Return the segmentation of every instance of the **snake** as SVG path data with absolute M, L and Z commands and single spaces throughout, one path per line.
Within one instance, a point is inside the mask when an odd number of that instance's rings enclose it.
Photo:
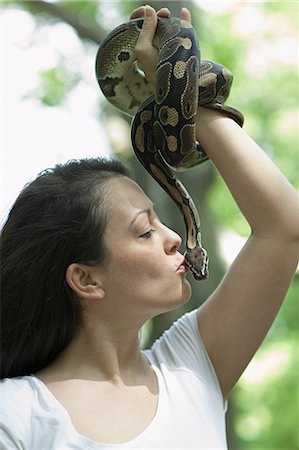
M 211 60 L 201 60 L 201 54 L 195 31 L 191 24 L 183 19 L 159 17 L 153 44 L 158 52 L 158 60 L 156 68 L 156 86 L 150 84 L 138 64 L 135 48 L 143 23 L 143 18 L 133 19 L 118 26 L 109 33 L 98 48 L 95 66 L 96 78 L 100 88 L 109 102 L 124 113 L 132 117 L 131 132 L 132 147 L 136 156 L 145 169 L 164 190 L 176 204 L 183 217 L 186 229 L 186 240 L 185 263 L 196 281 L 208 278 L 208 255 L 201 242 L 201 225 L 199 215 L 192 197 L 175 173 L 193 168 L 209 159 L 205 151 L 196 138 L 195 117 L 199 106 L 216 110 L 231 118 L 242 127 L 245 118 L 241 112 L 225 103 L 229 95 L 233 78 L 231 71 L 221 64 Z

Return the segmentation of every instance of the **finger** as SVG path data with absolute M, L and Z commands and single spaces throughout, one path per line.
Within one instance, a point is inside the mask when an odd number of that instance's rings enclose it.
M 146 5 L 145 8 L 145 12 L 144 21 L 140 34 L 138 41 L 138 47 L 152 47 L 157 25 L 157 18 L 156 11 L 150 6 Z
M 168 18 L 172 15 L 171 14 L 169 10 L 169 9 L 164 7 L 157 11 L 157 16 L 161 17 Z
M 130 19 L 133 19 L 141 17 L 145 15 L 145 8 L 146 7 L 142 6 L 140 7 L 139 7 L 132 11 L 131 16 L 130 14 Z
M 155 83 L 155 69 L 157 62 L 157 57 L 158 55 L 153 43 L 156 30 L 157 22 L 157 15 L 155 10 L 149 6 L 145 6 L 145 13 L 143 25 L 139 35 L 135 48 L 136 55 L 141 68 L 144 72 L 148 82 L 154 85 Z
M 192 20 L 190 11 L 186 8 L 184 6 L 181 10 L 181 14 L 180 15 L 181 19 L 185 20 L 191 23 Z

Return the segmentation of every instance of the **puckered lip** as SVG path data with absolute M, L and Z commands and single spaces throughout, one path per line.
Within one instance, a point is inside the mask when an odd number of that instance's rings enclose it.
M 185 257 L 183 257 L 180 263 L 177 268 L 177 271 L 181 270 L 185 272 L 189 271 L 188 270 L 188 267 L 186 263 Z

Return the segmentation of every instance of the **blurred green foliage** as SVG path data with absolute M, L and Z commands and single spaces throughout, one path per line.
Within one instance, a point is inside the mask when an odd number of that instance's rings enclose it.
M 207 6 L 218 2 L 204 2 L 206 7 L 201 8 L 198 2 L 164 2 L 171 8 L 185 6 L 191 7 L 203 59 L 213 59 L 227 66 L 234 73 L 234 83 L 228 103 L 242 111 L 245 116 L 245 129 L 264 149 L 297 189 L 299 189 L 299 127 L 298 24 L 299 2 L 284 1 L 246 2 L 239 1 L 218 3 L 219 7 L 227 4 L 220 14 L 213 8 L 210 12 Z M 299 450 L 299 400 L 298 379 L 299 371 L 298 334 L 299 312 L 299 280 L 297 276 L 289 290 L 286 301 L 267 338 L 232 395 L 233 425 L 237 443 L 235 450 Z M 71 1 L 53 2 L 67 12 L 76 16 L 85 26 L 98 24 L 99 29 L 108 33 L 115 26 L 122 22 L 139 3 L 135 1 L 115 2 Z M 249 228 L 220 177 L 216 176 L 206 194 L 207 205 L 213 216 L 219 232 L 229 228 L 243 236 L 248 236 Z M 68 69 L 61 54 L 60 64 L 41 73 L 40 82 L 33 94 L 46 105 L 54 106 L 62 103 L 80 80 L 79 74 Z M 53 25 L 64 18 L 43 15 L 42 2 L 10 1 L 6 4 L 23 8 L 35 17 L 40 26 L 53 21 Z M 83 41 L 83 45 L 90 46 L 90 41 Z M 156 6 L 158 2 L 153 1 L 151 5 Z
M 298 2 L 263 2 L 253 5 L 264 20 L 273 23 L 273 29 L 260 27 L 259 33 L 239 37 L 231 31 L 236 20 L 236 12 L 219 16 L 209 16 L 208 22 L 204 35 L 207 39 L 207 28 L 218 31 L 201 44 L 203 56 L 220 61 L 232 70 L 235 76 L 229 103 L 239 108 L 245 115 L 245 128 L 250 134 L 264 149 L 297 189 L 299 189 L 299 127 L 298 52 L 299 48 L 297 22 L 299 10 Z M 248 373 L 254 372 L 251 378 L 245 374 L 235 388 L 232 398 L 234 405 L 233 425 L 238 438 L 238 448 L 249 450 L 292 450 L 299 449 L 299 337 L 298 329 L 299 317 L 299 280 L 297 276 L 291 286 L 282 309 L 267 338 L 248 369 Z M 230 227 L 243 236 L 248 236 L 249 227 L 227 190 L 221 177 L 217 177 L 208 194 L 208 202 L 220 229 Z M 265 62 L 257 60 L 257 66 L 251 71 L 248 63 L 253 47 L 258 50 L 265 49 Z M 284 49 L 286 53 L 293 51 L 293 58 L 289 59 L 283 54 L 275 54 L 275 48 Z
M 299 398 L 298 385 L 299 365 L 298 306 L 299 278 L 296 277 L 289 291 L 284 305 L 265 342 L 258 352 L 244 375 L 233 392 L 233 398 L 235 409 L 235 427 L 241 441 L 242 447 L 247 450 L 294 450 L 299 448 Z
M 36 89 L 28 93 L 24 98 L 38 98 L 44 105 L 49 106 L 57 106 L 63 102 L 78 83 L 81 79 L 75 73 L 70 71 L 63 65 L 59 65 L 59 66 L 51 68 L 47 70 L 41 71 L 39 75 L 39 84 Z

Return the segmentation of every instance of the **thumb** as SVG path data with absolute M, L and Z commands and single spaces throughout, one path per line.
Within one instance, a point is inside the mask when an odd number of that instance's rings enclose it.
M 156 83 L 155 82 L 155 69 L 157 61 L 158 56 L 157 49 L 154 47 L 153 42 L 156 30 L 157 24 L 157 15 L 155 9 L 147 5 L 145 9 L 144 21 L 135 49 L 139 64 L 146 75 L 147 80 L 152 84 Z
M 146 5 L 145 8 L 144 21 L 141 32 L 140 33 L 139 42 L 141 46 L 151 46 L 152 48 L 157 25 L 157 15 L 155 9 L 148 5 Z

